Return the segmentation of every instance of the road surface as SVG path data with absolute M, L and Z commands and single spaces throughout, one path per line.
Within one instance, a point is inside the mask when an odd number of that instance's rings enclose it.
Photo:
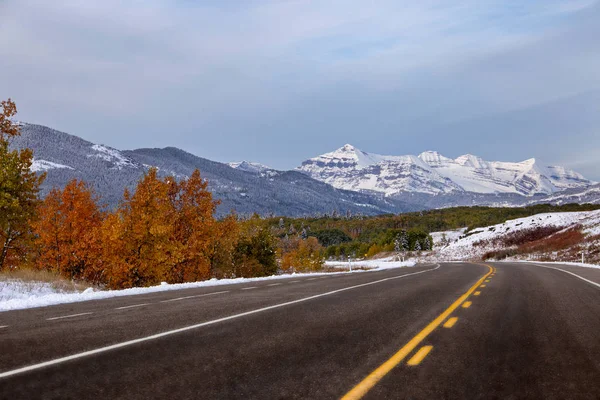
M 319 277 L 304 277 L 243 284 L 172 291 L 0 313 L 0 399 L 119 399 L 341 399 L 600 399 L 600 270 L 566 266 L 517 263 L 478 264 L 454 263 Z

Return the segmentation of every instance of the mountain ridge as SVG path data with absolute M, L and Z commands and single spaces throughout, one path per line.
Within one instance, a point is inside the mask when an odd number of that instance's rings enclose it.
M 425 151 L 417 156 L 413 155 L 390 156 L 368 153 L 348 144 L 338 149 L 304 161 L 297 169 L 315 179 L 320 180 L 340 189 L 379 192 L 389 196 L 407 193 L 423 193 L 433 195 L 466 192 L 481 194 L 517 194 L 528 197 L 541 194 L 548 195 L 567 189 L 583 188 L 597 183 L 587 179 L 575 171 L 559 166 L 540 166 L 534 158 L 518 162 L 487 161 L 475 155 L 466 154 L 453 159 L 444 156 L 436 151 Z
M 33 170 L 47 173 L 47 178 L 42 187 L 42 196 L 54 187 L 62 187 L 73 178 L 87 182 L 101 198 L 101 202 L 112 208 L 118 205 L 126 188 L 132 190 L 148 168 L 157 167 L 160 176 L 172 175 L 179 179 L 187 177 L 196 169 L 200 170 L 203 178 L 208 180 L 209 189 L 221 203 L 216 211 L 222 216 L 233 210 L 240 214 L 258 213 L 264 215 L 273 214 L 295 216 L 332 214 L 332 212 L 370 215 L 413 211 L 419 208 L 398 200 L 337 189 L 296 171 L 271 171 L 267 174 L 259 174 L 237 169 L 225 164 L 198 157 L 178 148 L 121 150 L 87 141 L 79 137 L 40 125 L 22 123 L 20 136 L 13 138 L 11 148 L 31 148 L 34 153 Z

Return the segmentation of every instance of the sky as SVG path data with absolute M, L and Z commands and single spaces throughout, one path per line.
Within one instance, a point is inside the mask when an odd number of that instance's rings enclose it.
M 349 143 L 365 151 L 389 155 L 417 154 L 431 149 L 453 158 L 470 152 L 489 160 L 518 161 L 534 157 L 545 163 L 570 167 L 600 182 L 600 2 L 590 0 L 464 1 L 340 0 L 95 0 L 0 0 L 0 97 L 16 100 L 19 120 L 41 124 L 119 149 L 174 146 L 215 161 L 257 161 L 278 169 L 292 169 L 305 160 Z

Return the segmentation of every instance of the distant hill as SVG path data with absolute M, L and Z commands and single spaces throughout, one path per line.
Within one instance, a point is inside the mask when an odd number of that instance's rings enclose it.
M 287 172 L 257 169 L 253 172 L 198 157 L 177 148 L 153 149 L 139 149 L 131 151 L 122 151 L 106 146 L 92 143 L 78 137 L 43 126 L 24 123 L 21 127 L 22 135 L 14 139 L 11 146 L 15 148 L 31 148 L 34 152 L 34 170 L 47 172 L 48 176 L 43 186 L 43 194 L 53 187 L 61 187 L 74 178 L 88 182 L 109 207 L 114 207 L 119 203 L 125 188 L 133 188 L 149 167 L 157 167 L 162 176 L 172 175 L 178 178 L 186 178 L 197 167 L 209 184 L 209 188 L 217 199 L 222 200 L 217 212 L 222 215 L 234 210 L 242 215 L 252 213 L 296 216 L 328 214 L 333 212 L 369 215 L 410 211 L 424 208 L 380 195 L 365 194 L 337 189 L 325 183 L 317 181 L 302 173 L 294 171 Z

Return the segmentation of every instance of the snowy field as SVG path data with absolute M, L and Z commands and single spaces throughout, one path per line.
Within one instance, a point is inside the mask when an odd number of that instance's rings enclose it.
M 334 274 L 360 273 L 366 271 L 357 268 L 384 269 L 414 266 L 415 261 L 397 262 L 388 259 L 356 262 L 351 263 L 355 269 L 353 272 L 313 273 L 298 273 L 256 278 L 214 279 L 204 281 L 179 284 L 162 284 L 157 286 L 142 288 L 135 288 L 119 290 L 96 290 L 89 288 L 83 291 L 56 290 L 49 282 L 25 282 L 21 280 L 11 279 L 4 281 L 0 281 L 0 312 L 4 311 L 45 306 L 68 303 L 150 293 L 184 289 L 268 281 L 297 277 L 309 277 Z M 329 267 L 348 268 L 348 263 L 325 263 Z

